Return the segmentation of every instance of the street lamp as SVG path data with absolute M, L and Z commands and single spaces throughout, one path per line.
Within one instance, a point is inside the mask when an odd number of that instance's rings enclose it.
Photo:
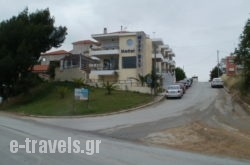
M 219 50 L 217 50 L 217 74 L 219 78 Z

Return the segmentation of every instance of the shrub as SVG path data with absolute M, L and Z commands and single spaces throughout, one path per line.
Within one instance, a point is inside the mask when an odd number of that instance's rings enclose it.
M 108 81 L 105 83 L 103 83 L 103 87 L 107 90 L 107 94 L 110 95 L 112 91 L 118 88 L 119 87 L 114 84 L 116 83 L 111 83 Z
M 57 91 L 59 95 L 59 99 L 60 98 L 62 99 L 66 97 L 65 96 L 69 91 L 70 90 L 66 87 L 60 86 L 56 88 Z

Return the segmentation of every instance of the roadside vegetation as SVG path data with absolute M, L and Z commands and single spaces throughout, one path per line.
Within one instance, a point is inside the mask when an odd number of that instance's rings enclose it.
M 245 88 L 245 82 L 244 77 L 240 75 L 230 76 L 223 75 L 222 78 L 224 82 L 224 84 L 232 94 L 235 98 L 245 102 L 250 105 L 250 91 Z
M 236 64 L 240 64 L 242 67 L 242 69 L 240 73 L 233 76 L 229 76 L 223 75 L 222 71 L 216 66 L 217 67 L 214 67 L 210 73 L 210 80 L 211 80 L 216 77 L 220 77 L 221 76 L 224 82 L 224 85 L 227 87 L 234 97 L 236 97 L 241 101 L 243 101 L 249 104 L 250 104 L 250 19 L 248 19 L 243 29 L 243 31 L 239 38 L 240 40 L 237 48 L 235 48 L 234 53 L 236 56 L 234 63 Z
M 223 74 L 221 70 L 217 68 L 219 67 L 215 66 L 210 72 L 210 80 L 208 81 L 212 81 L 214 77 L 215 78 L 222 76 L 222 74 Z
M 24 93 L 12 98 L 10 98 L 2 104 L 0 108 L 5 111 L 11 112 L 15 112 L 23 114 L 32 115 L 64 116 L 69 115 L 79 115 L 100 114 L 113 112 L 138 106 L 150 102 L 155 98 L 151 95 L 125 91 L 113 90 L 111 94 L 106 93 L 108 89 L 85 86 L 89 89 L 90 93 L 89 97 L 89 101 L 79 101 L 74 99 L 74 88 L 80 84 L 69 82 L 45 82 L 31 89 L 28 93 Z
M 179 67 L 178 66 L 175 70 L 176 77 L 176 81 L 178 81 L 182 80 L 186 78 L 186 74 L 185 74 L 184 70 Z
M 52 48 L 57 48 L 61 46 L 64 41 L 67 34 L 67 28 L 64 26 L 55 26 L 55 18 L 50 15 L 50 9 L 38 10 L 29 14 L 28 7 L 16 16 L 11 17 L 10 19 L 1 21 L 0 24 L 0 95 L 4 100 L 10 97 L 16 96 L 27 92 L 34 87 L 31 83 L 31 76 L 33 76 L 31 72 L 31 68 L 39 62 L 39 58 L 41 53 L 49 50 Z M 53 63 L 49 68 L 49 74 L 52 79 L 54 76 L 54 70 L 55 66 Z
M 242 75 L 243 86 L 246 91 L 249 92 L 250 90 L 250 19 L 248 19 L 246 23 L 243 31 L 241 35 L 240 36 L 240 43 L 238 44 L 238 48 L 235 49 L 236 58 L 235 62 L 242 65 L 243 66 Z

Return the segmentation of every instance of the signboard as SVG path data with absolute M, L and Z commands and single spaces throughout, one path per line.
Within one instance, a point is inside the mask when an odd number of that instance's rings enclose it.
M 80 88 L 75 88 L 74 92 L 75 100 L 88 100 L 89 98 L 89 90 L 88 89 Z

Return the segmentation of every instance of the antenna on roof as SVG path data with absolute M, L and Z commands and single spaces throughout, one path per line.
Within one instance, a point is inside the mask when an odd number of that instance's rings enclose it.
M 123 26 L 121 24 L 121 32 L 123 30 Z

